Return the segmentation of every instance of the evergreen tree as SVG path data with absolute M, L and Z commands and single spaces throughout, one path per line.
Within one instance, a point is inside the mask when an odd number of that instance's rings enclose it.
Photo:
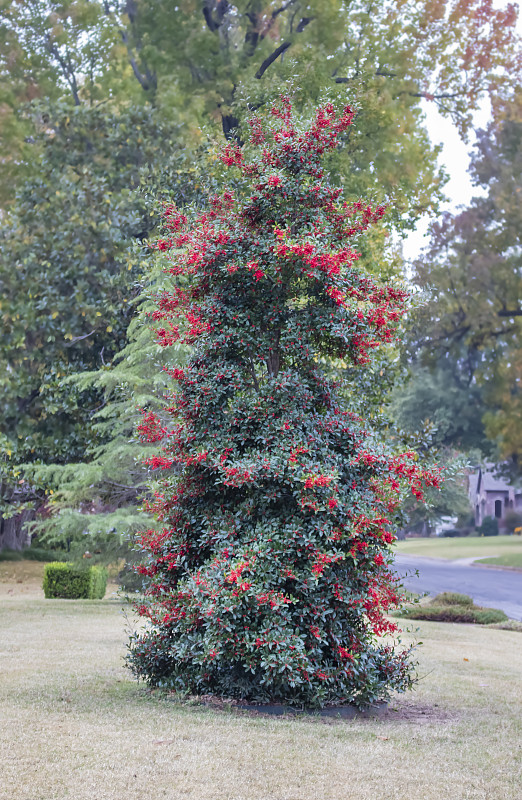
M 65 383 L 64 390 L 95 391 L 103 394 L 105 401 L 90 420 L 91 440 L 82 461 L 56 465 L 46 464 L 26 465 L 25 472 L 29 480 L 52 487 L 52 493 L 47 499 L 47 514 L 28 525 L 28 530 L 47 546 L 68 549 L 70 559 L 81 559 L 87 549 L 95 562 L 114 563 L 120 559 L 133 560 L 130 550 L 133 534 L 150 524 L 150 516 L 139 506 L 150 474 L 144 459 L 154 454 L 153 446 L 138 441 L 135 432 L 143 409 L 147 408 L 162 416 L 167 405 L 165 373 L 159 368 L 165 365 L 164 353 L 156 342 L 147 317 L 153 303 L 151 295 L 161 290 L 165 277 L 160 269 L 152 269 L 140 295 L 132 304 L 136 311 L 128 327 L 128 342 L 111 364 L 94 371 L 71 375 Z M 172 367 L 184 359 L 183 344 L 169 350 Z
M 380 638 L 396 629 L 384 613 L 400 601 L 390 568 L 394 518 L 405 491 L 421 497 L 424 486 L 438 484 L 438 473 L 419 470 L 412 452 L 390 454 L 358 415 L 345 408 L 336 383 L 327 377 L 321 366 L 340 360 L 360 365 L 369 364 L 373 350 L 390 341 L 406 306 L 407 294 L 401 286 L 381 283 L 359 268 L 352 242 L 383 216 L 385 207 L 346 202 L 323 175 L 323 159 L 352 125 L 353 113 L 349 106 L 338 112 L 328 103 L 305 128 L 299 125 L 286 98 L 265 119 L 251 119 L 250 149 L 228 144 L 220 157 L 236 174 L 235 186 L 214 197 L 209 211 L 186 216 L 171 205 L 165 209 L 165 236 L 156 243 L 159 251 L 167 254 L 173 286 L 161 295 L 155 315 L 159 342 L 166 348 L 181 340 L 195 348 L 186 368 L 169 370 L 178 388 L 171 402 L 172 423 L 167 425 L 152 412 L 145 414 L 140 429 L 145 441 L 161 443 L 161 452 L 149 461 L 162 475 L 151 505 L 160 526 L 143 534 L 141 544 L 148 560 L 139 568 L 149 584 L 137 610 L 150 624 L 131 641 L 129 663 L 136 675 L 151 683 L 179 690 L 320 707 L 333 702 L 371 703 L 411 684 L 408 652 Z

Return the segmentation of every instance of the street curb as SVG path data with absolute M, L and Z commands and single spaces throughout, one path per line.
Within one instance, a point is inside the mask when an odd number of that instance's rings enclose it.
M 508 571 L 522 573 L 522 568 L 504 565 L 486 564 L 482 562 L 478 561 L 473 563 L 469 566 L 474 567 L 481 567 L 487 569 L 501 571 Z

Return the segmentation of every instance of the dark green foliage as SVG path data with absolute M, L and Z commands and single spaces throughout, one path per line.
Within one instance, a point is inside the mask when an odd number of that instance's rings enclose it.
M 194 198 L 193 165 L 177 146 L 177 128 L 161 119 L 152 108 L 71 108 L 64 104 L 32 109 L 41 157 L 6 216 L 0 236 L 0 284 L 2 292 L 2 330 L 0 336 L 0 370 L 4 378 L 0 388 L 0 474 L 4 477 L 0 499 L 0 512 L 33 507 L 44 511 L 73 508 L 77 516 L 58 520 L 47 513 L 36 517 L 34 532 L 47 531 L 45 546 L 60 547 L 79 537 L 92 525 L 96 537 L 135 530 L 145 523 L 137 508 L 137 496 L 145 478 L 140 457 L 130 442 L 137 405 L 147 405 L 144 386 L 157 350 L 145 325 L 137 334 L 139 347 L 128 353 L 127 344 L 135 345 L 133 324 L 141 277 L 140 243 L 156 224 L 157 212 L 140 188 L 142 182 L 161 196 L 164 181 L 180 202 Z M 121 425 L 121 399 L 130 413 Z M 101 516 L 97 525 L 85 517 L 93 512 Z
M 107 580 L 107 569 L 98 566 L 84 567 L 78 567 L 68 563 L 60 562 L 54 562 L 46 565 L 44 573 L 43 590 L 46 598 L 85 599 L 101 599 L 105 595 Z
M 26 472 L 42 481 L 54 491 L 47 504 L 53 514 L 31 523 L 28 528 L 46 546 L 70 549 L 68 559 L 79 560 L 88 549 L 97 563 L 107 564 L 133 560 L 132 535 L 150 524 L 150 516 L 139 507 L 139 499 L 145 493 L 150 471 L 144 460 L 154 453 L 154 448 L 139 441 L 135 434 L 135 427 L 141 416 L 140 409 L 147 408 L 163 416 L 168 405 L 166 373 L 160 370 L 160 362 L 165 364 L 164 352 L 154 340 L 147 314 L 155 307 L 151 298 L 165 288 L 165 276 L 157 267 L 150 271 L 140 294 L 133 303 L 136 311 L 127 331 L 128 342 L 110 365 L 75 376 L 70 381 L 81 389 L 86 388 L 104 393 L 105 403 L 91 418 L 91 429 L 95 438 L 87 447 L 85 462 L 60 465 L 26 467 Z M 173 367 L 184 362 L 187 348 L 180 345 L 169 350 L 169 365 Z M 124 590 L 138 589 L 142 581 L 125 569 L 121 577 Z M 141 254 L 144 264 L 147 253 Z
M 38 547 L 30 547 L 22 551 L 21 555 L 24 560 L 28 560 L 42 562 L 52 562 L 64 555 L 65 555 L 54 550 L 50 550 Z
M 479 527 L 480 533 L 484 536 L 498 536 L 499 532 L 498 520 L 487 515 Z
M 82 457 L 87 443 L 94 443 L 89 419 L 100 403 L 100 392 L 94 387 L 79 388 L 65 382 L 69 375 L 103 367 L 125 345 L 127 328 L 132 317 L 132 288 L 139 274 L 138 261 L 130 248 L 131 241 L 145 238 L 156 222 L 145 199 L 137 190 L 144 169 L 148 181 L 155 166 L 164 170 L 175 154 L 174 130 L 160 121 L 150 109 L 131 108 L 112 112 L 105 108 L 71 108 L 63 104 L 33 108 L 41 156 L 4 220 L 0 237 L 0 284 L 2 288 L 2 329 L 0 337 L 0 365 L 4 378 L 0 391 L 2 410 L 0 430 L 10 442 L 3 444 L 11 464 L 27 462 L 65 463 Z
M 55 550 L 51 550 L 38 547 L 30 547 L 23 550 L 13 550 L 6 548 L 0 551 L 0 561 L 17 561 L 24 560 L 44 562 L 52 562 L 63 555 L 65 555 Z
M 21 551 L 16 550 L 12 550 L 8 548 L 4 548 L 0 553 L 0 561 L 19 561 L 23 560 L 23 556 Z

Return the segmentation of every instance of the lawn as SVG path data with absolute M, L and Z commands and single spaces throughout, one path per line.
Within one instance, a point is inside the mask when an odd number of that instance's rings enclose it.
M 485 563 L 495 563 L 509 566 L 522 567 L 522 536 L 504 536 L 480 537 L 476 536 L 452 538 L 436 537 L 408 539 L 397 543 L 397 553 L 442 558 L 451 560 L 465 558 L 486 558 Z
M 5 800 L 155 800 L 355 800 L 513 800 L 520 797 L 522 723 L 519 712 L 522 698 L 522 635 L 516 632 L 434 623 L 420 623 L 420 681 L 415 693 L 394 700 L 384 719 L 343 721 L 294 718 L 268 719 L 244 713 L 183 706 L 137 685 L 122 665 L 127 624 L 118 600 L 111 596 L 102 601 L 45 601 L 37 583 L 43 565 L 29 564 L 23 575 L 10 564 L 0 564 L 0 631 L 1 653 L 0 799 Z

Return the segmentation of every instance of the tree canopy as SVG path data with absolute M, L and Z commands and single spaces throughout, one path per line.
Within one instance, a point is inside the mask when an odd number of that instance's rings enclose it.
M 486 130 L 479 132 L 471 167 L 476 186 L 484 193 L 475 197 L 469 207 L 456 215 L 448 215 L 433 225 L 431 247 L 417 264 L 415 280 L 422 288 L 433 287 L 432 297 L 423 311 L 418 328 L 425 358 L 453 364 L 457 380 L 473 394 L 481 391 L 487 431 L 493 439 L 498 437 L 501 457 L 519 459 L 521 443 L 516 430 L 520 412 L 520 347 L 522 328 L 521 204 L 518 200 L 522 191 L 522 95 L 518 91 L 510 103 L 499 109 L 497 115 Z
M 464 134 L 483 93 L 500 98 L 520 73 L 520 56 L 515 29 L 517 11 L 514 3 L 498 10 L 490 0 L 400 0 L 383 0 L 369 5 L 365 0 L 284 0 L 280 2 L 208 0 L 179 3 L 152 0 L 61 0 L 2 3 L 0 73 L 4 78 L 4 169 L 12 171 L 26 147 L 22 142 L 18 109 L 23 99 L 69 97 L 74 104 L 124 100 L 151 103 L 175 120 L 184 122 L 192 136 L 202 123 L 213 120 L 230 136 L 245 108 L 265 103 L 292 80 L 304 103 L 314 103 L 325 89 L 361 104 L 360 121 L 350 143 L 353 166 L 360 175 L 359 191 L 394 192 L 400 213 L 414 220 L 422 210 L 432 206 L 436 184 L 430 147 L 422 129 L 419 101 L 424 98 L 437 103 L 442 113 L 450 115 Z
M 0 278 L 5 326 L 0 341 L 0 364 L 5 371 L 0 422 L 4 467 L 11 487 L 24 463 L 68 464 L 102 442 L 91 418 L 107 400 L 99 384 L 63 383 L 65 377 L 109 369 L 112 359 L 127 348 L 131 301 L 145 280 L 130 250 L 130 242 L 146 239 L 156 225 L 139 194 L 140 169 L 176 183 L 181 196 L 194 194 L 196 179 L 175 162 L 182 150 L 190 154 L 209 138 L 242 139 L 242 122 L 254 108 L 262 109 L 283 88 L 291 88 L 297 109 L 305 114 L 323 96 L 352 101 L 357 108 L 357 123 L 343 137 L 335 157 L 335 179 L 346 197 L 353 200 L 365 195 L 377 202 L 389 201 L 389 227 L 400 233 L 412 227 L 423 212 L 437 207 L 444 181 L 423 124 L 421 101 L 434 102 L 466 136 L 473 111 L 486 93 L 499 108 L 520 75 L 520 52 L 516 30 L 517 8 L 512 2 L 499 9 L 489 0 L 382 0 L 369 4 L 364 0 L 237 0 L 190 0 L 177 5 L 163 0 L 0 0 L 0 175 L 3 230 L 0 239 Z M 382 228 L 364 242 L 365 263 L 397 274 L 403 269 Z

